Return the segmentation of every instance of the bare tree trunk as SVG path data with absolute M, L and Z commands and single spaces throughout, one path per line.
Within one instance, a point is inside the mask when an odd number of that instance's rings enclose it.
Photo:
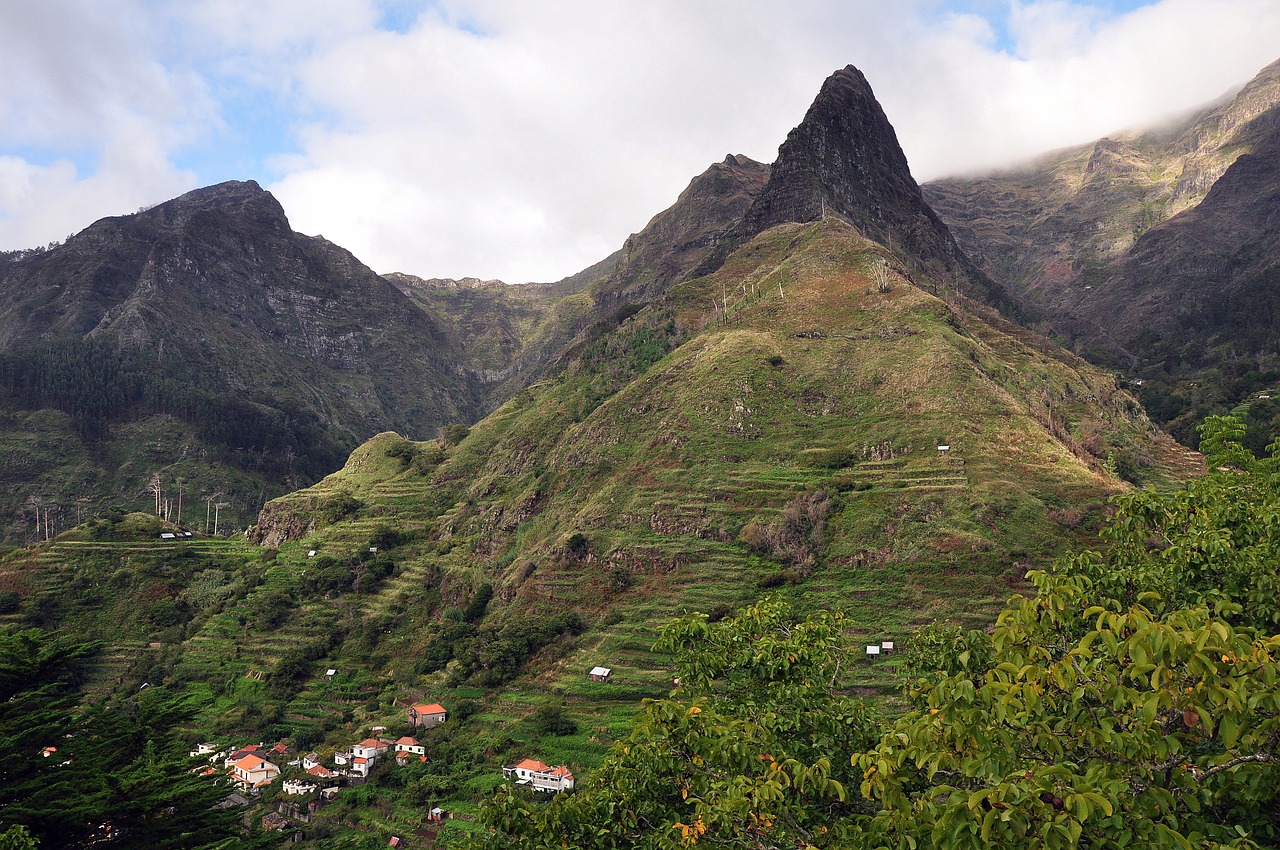
M 152 475 L 148 485 L 155 497 L 155 503 L 156 505 L 155 512 L 157 516 L 161 516 L 161 507 L 162 485 L 159 473 L 157 472 Z

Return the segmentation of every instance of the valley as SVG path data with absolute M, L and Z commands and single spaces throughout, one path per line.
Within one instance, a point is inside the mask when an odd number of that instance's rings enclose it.
M 573 834 L 579 846 L 690 846 L 708 831 L 721 842 L 778 829 L 780 846 L 862 846 L 853 835 L 918 836 L 974 816 L 988 836 L 1022 770 L 1035 785 L 1035 817 L 1069 832 L 1065 786 L 1084 779 L 1052 773 L 1053 742 L 994 780 L 968 761 L 944 769 L 966 780 L 967 812 L 916 795 L 953 752 L 994 763 L 1024 740 L 1002 741 L 1005 676 L 1044 676 L 1018 692 L 1020 719 L 1051 703 L 1126 707 L 1098 728 L 1142 736 L 1176 707 L 1180 748 L 1222 716 L 1271 725 L 1269 696 L 1237 706 L 1218 667 L 1196 675 L 1213 693 L 1184 710 L 1153 669 L 1181 671 L 1204 648 L 1272 670 L 1267 597 L 1266 536 L 1250 518 L 1274 505 L 1266 454 L 1243 449 L 1248 427 L 1208 418 L 1203 457 L 1148 418 L 1142 368 L 1096 355 L 1052 269 L 1098 264 L 1098 287 L 1126 293 L 1123 270 L 1167 232 L 1185 246 L 1213 231 L 1201 223 L 1246 167 L 1275 175 L 1265 142 L 1229 162 L 1235 132 L 1276 108 L 1205 113 L 1222 132 L 1193 158 L 1204 177 L 1176 216 L 1164 176 L 1132 202 L 1106 164 L 1131 155 L 1105 144 L 1088 155 L 1105 204 L 1170 212 L 1139 235 L 1042 247 L 1026 204 L 1048 205 L 1048 175 L 918 187 L 866 79 L 852 66 L 833 73 L 770 167 L 736 155 L 710 167 L 617 253 L 569 279 L 543 285 L 376 275 L 336 245 L 292 232 L 277 202 L 254 184 L 223 184 L 87 229 L 61 246 L 0 265 L 5 371 L 3 429 L 10 548 L 0 561 L 7 692 L 25 712 L 41 693 L 59 694 L 38 726 L 46 739 L 97 711 L 138 718 L 172 694 L 183 715 L 146 739 L 173 758 L 199 747 L 196 772 L 234 773 L 249 842 L 317 847 L 543 846 Z M 84 825 L 142 835 L 139 825 L 96 812 L 69 826 L 49 801 L 9 793 L 0 806 L 32 806 L 22 821 L 75 847 L 94 843 Z M 1088 777 L 1072 827 L 1110 834 L 1091 818 L 1146 780 Z M 1148 675 L 1152 695 L 1107 691 L 1113 670 L 1075 645 L 1087 633 L 1120 646 L 1124 682 Z M 20 753 L 0 764 L 30 790 L 54 782 L 56 762 Z M 1215 561 L 1250 554 L 1208 621 Z M 1145 666 L 1148 619 L 1165 616 L 1169 657 Z M 20 647 L 86 643 L 49 684 L 38 676 L 58 653 Z M 620 839 L 574 831 L 614 805 Z M 1196 766 L 1215 777 L 1238 753 L 1234 737 Z M 662 800 L 663 837 L 624 819 Z M 1261 731 L 1238 756 L 1275 770 Z M 729 786 L 776 783 L 739 809 Z M 557 797 L 511 792 L 512 772 Z M 962 738 L 933 750 L 943 716 Z M 1240 214 L 1254 221 L 1272 207 L 1264 192 Z M 678 748 L 648 747 L 715 721 Z M 1045 166 L 1057 175 L 1080 165 L 1075 151 Z M 0 715 L 6 735 L 26 721 L 16 708 Z M 1186 546 L 1179 536 L 1200 522 L 1216 523 Z M 1098 678 L 1065 684 L 1089 659 Z M 628 782 L 666 782 L 659 791 L 634 792 Z M 216 505 L 220 532 L 199 522 Z

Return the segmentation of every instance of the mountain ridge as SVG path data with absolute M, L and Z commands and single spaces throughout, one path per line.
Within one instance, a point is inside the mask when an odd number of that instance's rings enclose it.
M 1024 302 L 1039 307 L 1043 331 L 1055 334 L 1091 359 L 1128 372 L 1140 384 L 1143 401 L 1184 443 L 1196 445 L 1196 427 L 1206 415 L 1234 410 L 1249 418 L 1249 445 L 1258 452 L 1280 432 L 1280 410 L 1252 403 L 1280 377 L 1280 338 L 1272 321 L 1274 283 L 1280 264 L 1280 235 L 1274 222 L 1279 162 L 1273 156 L 1280 139 L 1280 63 L 1270 64 L 1223 102 L 1191 114 L 1181 125 L 1144 133 L 1120 135 L 1054 154 L 1018 170 L 972 179 L 935 181 L 925 187 L 925 194 L 956 233 L 962 245 Z

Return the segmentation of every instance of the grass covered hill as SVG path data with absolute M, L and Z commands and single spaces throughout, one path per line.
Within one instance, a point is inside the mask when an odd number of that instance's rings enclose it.
M 885 253 L 840 221 L 774 227 L 739 251 L 714 276 L 681 284 L 617 329 L 583 346 L 568 370 L 521 393 L 448 448 L 383 435 L 354 454 L 347 467 L 314 486 L 269 503 L 250 535 L 272 547 L 355 548 L 385 524 L 431 542 L 417 557 L 435 578 L 443 604 L 463 605 L 485 583 L 506 612 L 577 611 L 590 621 L 656 617 L 753 598 L 762 586 L 787 586 L 815 603 L 844 610 L 871 632 L 899 632 L 941 616 L 981 623 L 1026 572 L 1094 528 L 1102 500 L 1134 480 L 1159 481 L 1195 474 L 1195 457 L 1152 428 L 1136 403 L 1108 376 L 973 307 L 939 298 L 895 273 Z

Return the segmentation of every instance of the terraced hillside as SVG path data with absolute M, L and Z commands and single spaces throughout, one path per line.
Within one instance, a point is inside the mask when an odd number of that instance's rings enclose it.
M 181 683 L 203 701 L 193 736 L 285 740 L 328 753 L 379 726 L 403 730 L 405 704 L 428 699 L 458 709 L 460 722 L 428 733 L 439 764 L 432 798 L 466 814 L 501 780 L 498 767 L 530 754 L 586 773 L 624 731 L 639 699 L 668 692 L 669 661 L 651 649 L 660 626 L 689 609 L 719 615 L 770 592 L 851 615 L 855 641 L 908 640 L 914 628 L 941 618 L 981 626 L 1032 569 L 1093 534 L 1106 497 L 1131 486 L 1118 475 L 1156 484 L 1197 474 L 1197 458 L 1156 430 L 1114 379 L 924 277 L 911 278 L 894 256 L 839 219 L 772 227 L 741 248 L 710 276 L 680 283 L 612 331 L 582 340 L 563 371 L 528 388 L 478 424 L 423 443 L 384 432 L 354 451 L 342 470 L 267 505 L 249 540 L 159 541 L 164 523 L 138 515 L 98 521 L 3 562 L 0 587 L 21 592 L 21 621 L 79 630 L 107 641 L 88 696 L 121 698 L 145 683 Z M 868 695 L 893 693 L 893 660 L 849 659 L 846 685 Z M 361 814 L 362 823 L 414 823 L 414 807 L 392 803 Z M 584 673 L 599 664 L 613 669 L 610 682 L 589 682 Z M 546 732 L 547 711 L 577 732 Z
M 460 605 L 485 581 L 510 610 L 576 610 L 593 619 L 665 617 L 751 598 L 765 585 L 848 611 L 872 633 L 901 631 L 941 616 L 977 623 L 1034 567 L 1089 531 L 1102 498 L 1127 486 L 1113 470 L 1152 482 L 1194 474 L 1194 458 L 1155 430 L 1113 378 L 960 300 L 944 301 L 898 274 L 890 256 L 840 221 L 775 227 L 741 250 L 716 275 L 677 286 L 610 336 L 583 347 L 570 369 L 527 390 L 479 424 L 441 459 L 437 448 L 383 435 L 357 452 L 342 472 L 269 505 L 254 533 L 269 544 L 302 537 L 308 548 L 353 546 L 385 521 L 423 535 L 432 543 L 365 608 L 386 615 L 406 602 L 422 571 L 438 572 L 441 598 Z M 325 507 L 345 500 L 354 506 L 350 517 L 327 525 Z

